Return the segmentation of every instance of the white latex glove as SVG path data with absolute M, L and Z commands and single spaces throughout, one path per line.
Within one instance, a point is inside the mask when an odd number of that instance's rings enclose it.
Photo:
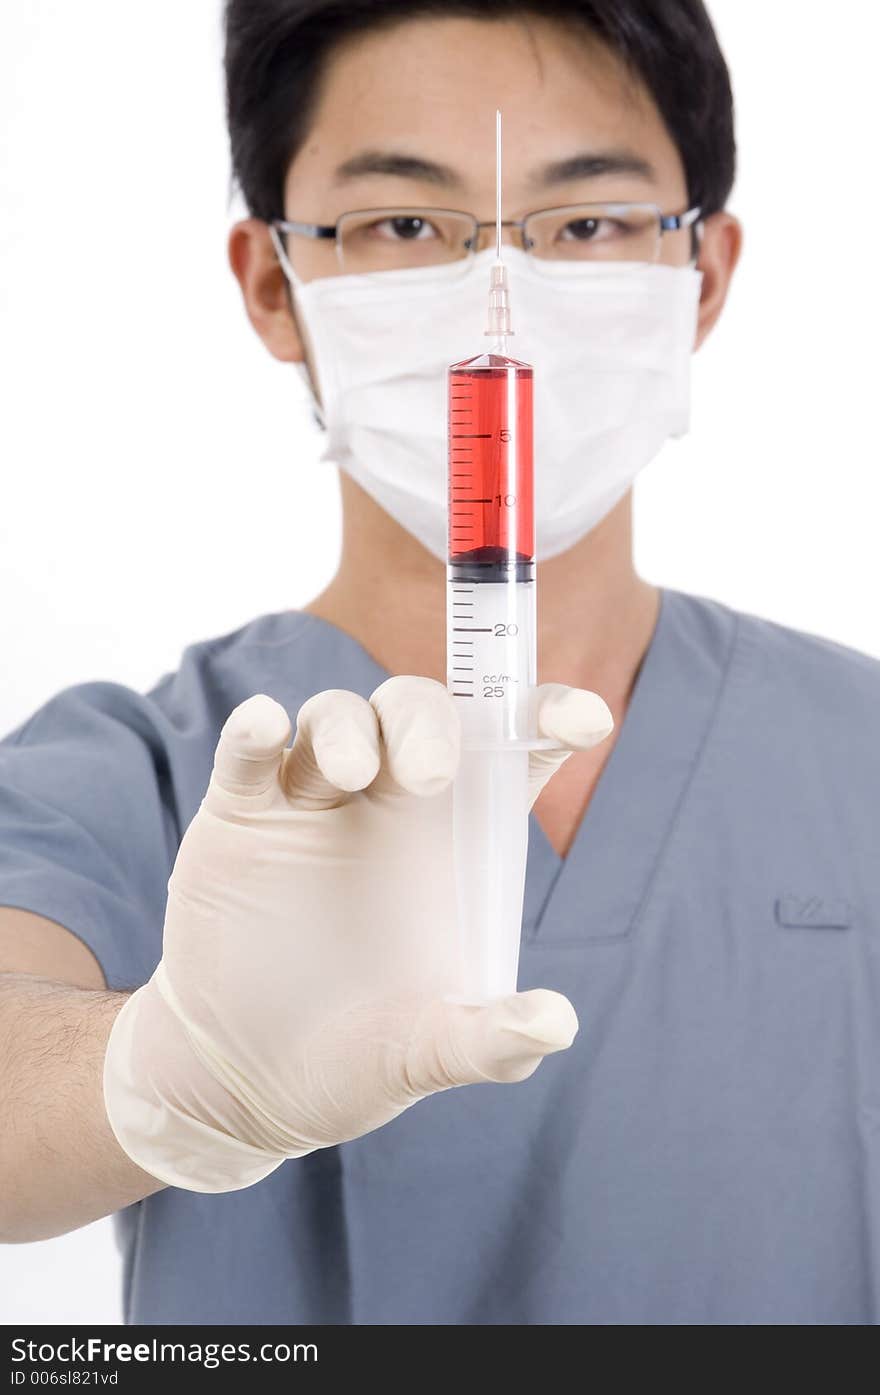
M 346 690 L 327 690 L 307 700 L 298 713 L 294 745 L 288 715 L 274 699 L 259 693 L 234 709 L 222 729 L 208 791 L 182 840 L 168 887 L 162 959 L 150 981 L 130 996 L 115 1021 L 105 1054 L 104 1095 L 110 1124 L 122 1148 L 140 1167 L 170 1185 L 208 1193 L 242 1188 L 265 1177 L 285 1160 L 373 1131 L 430 1093 L 467 1083 L 524 1080 L 547 1053 L 569 1046 L 578 1028 L 574 1009 L 562 994 L 540 988 L 474 1007 L 454 1002 L 458 965 L 452 837 L 452 781 L 459 757 L 459 718 L 446 687 L 429 678 L 404 676 L 387 679 L 367 700 Z M 531 801 L 569 754 L 604 739 L 614 724 L 604 701 L 588 691 L 552 684 L 538 689 L 538 731 L 559 741 L 559 749 L 531 753 Z

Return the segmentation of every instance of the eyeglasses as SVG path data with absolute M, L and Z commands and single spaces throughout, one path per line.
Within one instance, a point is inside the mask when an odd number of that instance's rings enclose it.
M 394 207 L 354 211 L 343 214 L 335 224 L 325 225 L 282 219 L 270 220 L 278 233 L 334 242 L 340 270 L 351 273 L 429 266 L 461 261 L 464 267 L 478 246 L 480 228 L 495 228 L 495 222 L 482 222 L 466 212 L 432 208 Z M 522 249 L 534 256 L 536 269 L 544 263 L 622 260 L 653 262 L 659 258 L 663 233 L 691 228 L 693 258 L 697 254 L 700 207 L 694 207 L 679 215 L 664 214 L 657 205 L 646 203 L 586 203 L 537 211 L 520 220 L 504 220 L 501 226 L 517 229 Z

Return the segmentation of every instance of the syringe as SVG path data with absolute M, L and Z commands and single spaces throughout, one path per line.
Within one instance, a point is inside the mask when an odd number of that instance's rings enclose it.
M 528 841 L 528 750 L 555 744 L 537 736 L 534 694 L 536 679 L 536 601 L 533 490 L 533 368 L 507 355 L 510 320 L 509 292 L 501 245 L 501 113 L 496 112 L 496 260 L 490 272 L 488 329 L 491 351 L 452 365 L 448 371 L 448 511 L 447 686 L 457 703 L 461 718 L 462 754 L 453 789 L 455 873 L 463 965 L 463 998 L 482 1002 L 516 990 Z

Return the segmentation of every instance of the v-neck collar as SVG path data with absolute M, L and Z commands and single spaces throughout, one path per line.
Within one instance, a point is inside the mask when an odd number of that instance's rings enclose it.
M 660 607 L 652 638 L 638 671 L 624 720 L 565 858 L 555 853 L 533 811 L 530 815 L 527 897 L 524 909 L 524 942 L 536 946 L 618 938 L 632 931 L 708 737 L 733 652 L 738 615 L 718 602 L 660 587 Z
M 618 938 L 632 929 L 706 741 L 734 648 L 738 614 L 718 602 L 661 586 L 658 618 L 634 684 L 627 712 L 565 858 L 555 853 L 533 811 L 529 819 L 529 841 L 523 921 L 524 945 L 536 946 Z M 341 683 L 366 697 L 390 675 L 357 640 L 331 622 L 303 611 L 280 613 L 298 619 L 298 641 L 307 640 L 305 671 L 295 674 L 294 685 L 309 693 Z

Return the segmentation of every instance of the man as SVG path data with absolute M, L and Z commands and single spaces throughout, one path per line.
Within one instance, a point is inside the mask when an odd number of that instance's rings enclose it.
M 724 207 L 733 177 L 732 109 L 725 67 L 700 0 L 614 0 L 550 5 L 231 0 L 227 7 L 228 107 L 234 166 L 252 215 L 232 230 L 229 255 L 252 323 L 273 355 L 306 368 L 341 476 L 345 537 L 337 576 L 310 604 L 198 645 L 146 696 L 101 682 L 63 691 L 0 745 L 0 887 L 5 1065 L 3 1235 L 12 1240 L 46 1237 L 116 1210 L 126 1256 L 126 1319 L 133 1322 L 556 1323 L 859 1323 L 876 1321 L 874 1192 L 880 1167 L 877 913 L 880 883 L 874 845 L 879 665 L 853 651 L 645 582 L 632 567 L 630 484 L 665 437 L 683 429 L 683 366 L 719 318 L 740 251 L 741 228 Z M 485 1005 L 455 999 L 449 848 L 450 783 L 458 758 L 454 706 L 445 691 L 444 469 L 433 422 L 410 410 L 433 370 L 432 316 L 465 306 L 494 212 L 493 115 L 505 117 L 505 242 L 537 369 L 551 357 L 548 305 L 573 375 L 558 437 L 537 435 L 540 723 L 557 747 L 533 758 L 531 833 L 518 996 Z M 415 321 L 428 350 L 407 372 L 394 355 Z M 459 357 L 479 327 L 462 322 Z

